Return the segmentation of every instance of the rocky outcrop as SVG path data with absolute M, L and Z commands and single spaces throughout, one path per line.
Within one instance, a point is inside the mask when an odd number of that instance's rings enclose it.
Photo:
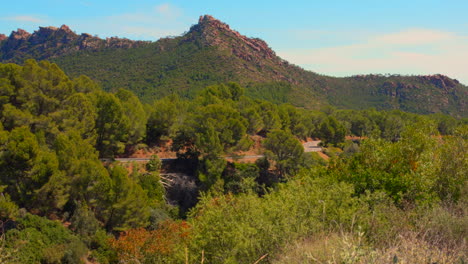
M 75 33 L 66 25 L 62 25 L 60 28 L 54 27 L 41 27 L 32 34 L 20 29 L 12 32 L 8 38 L 5 38 L 0 47 L 2 55 L 1 60 L 18 62 L 22 59 L 32 57 L 36 59 L 47 59 L 65 55 L 81 50 L 96 50 L 104 48 L 131 48 L 144 45 L 149 42 L 143 41 L 134 41 L 127 39 L 114 37 L 105 39 L 101 39 L 85 33 L 79 35 Z
M 188 34 L 186 35 L 187 41 L 199 40 L 202 45 L 213 46 L 230 49 L 234 55 L 250 62 L 260 62 L 265 59 L 274 61 L 279 64 L 283 62 L 276 55 L 274 51 L 270 49 L 265 41 L 257 38 L 249 38 L 232 29 L 226 24 L 209 15 L 204 15 L 199 18 L 198 24 L 192 26 Z
M 7 36 L 3 34 L 0 34 L 0 42 L 8 38 L 7 37 Z
M 26 42 L 29 37 L 31 36 L 31 34 L 22 29 L 18 29 L 17 31 L 13 31 L 7 39 L 3 44 L 2 47 L 2 51 L 14 49 L 18 47 L 22 44 Z
M 432 75 L 420 76 L 418 77 L 423 81 L 428 82 L 439 88 L 444 90 L 448 93 L 451 90 L 457 85 L 459 84 L 459 81 L 455 79 L 452 79 L 444 75 L 438 74 L 434 75 Z
M 380 90 L 380 93 L 389 96 L 394 97 L 398 97 L 402 99 L 406 99 L 407 95 L 412 93 L 412 90 L 416 90 L 420 88 L 416 85 L 399 82 L 389 81 L 385 81 Z

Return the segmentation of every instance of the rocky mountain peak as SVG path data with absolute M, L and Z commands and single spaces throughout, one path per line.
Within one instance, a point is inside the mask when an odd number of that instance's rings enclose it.
M 9 38 L 11 39 L 20 40 L 24 40 L 30 37 L 31 35 L 30 33 L 22 29 L 17 29 L 17 31 L 12 31 Z
M 450 78 L 447 76 L 440 74 L 436 74 L 434 75 L 430 75 L 420 76 L 419 78 L 423 81 L 424 81 L 428 82 L 441 89 L 443 89 L 448 92 L 457 85 L 459 84 L 459 81 L 455 79 Z
M 7 37 L 7 36 L 3 34 L 0 34 L 0 41 L 2 41 L 8 38 Z
M 68 26 L 64 24 L 64 26 L 63 24 L 60 28 L 60 30 L 68 33 L 73 33 L 73 32 Z
M 8 38 L 0 36 L 1 43 L 0 48 L 2 55 L 0 59 L 6 61 L 12 60 L 13 62 L 17 58 L 27 57 L 31 54 L 40 51 L 40 55 L 35 59 L 47 59 L 56 57 L 82 50 L 96 50 L 104 48 L 130 48 L 148 44 L 143 41 L 135 41 L 113 37 L 104 40 L 85 33 L 79 35 L 75 33 L 65 24 L 58 28 L 53 26 L 41 27 L 31 34 L 21 29 L 12 32 Z
M 33 37 L 35 35 L 50 36 L 55 34 L 64 35 L 69 35 L 73 37 L 74 37 L 78 36 L 68 27 L 69 26 L 63 25 L 59 28 L 51 26 L 45 27 L 39 27 L 39 30 L 38 30 L 33 33 Z
M 276 56 L 275 52 L 270 49 L 265 41 L 257 38 L 249 38 L 230 28 L 228 24 L 224 23 L 210 15 L 204 15 L 199 18 L 198 24 L 192 26 L 189 32 L 186 36 L 188 41 L 195 40 L 199 40 L 203 46 L 214 46 L 231 50 L 233 54 L 247 61 L 260 62 L 264 59 L 273 60 L 277 63 L 281 63 L 281 60 Z
M 203 28 L 204 29 L 210 27 L 213 29 L 221 30 L 232 31 L 229 26 L 225 23 L 224 23 L 210 15 L 204 15 L 199 17 L 198 26 Z
M 221 23 L 222 22 L 218 20 L 213 17 L 214 16 L 208 15 L 203 15 L 199 17 L 199 21 L 198 23 L 200 24 L 212 22 L 217 22 Z

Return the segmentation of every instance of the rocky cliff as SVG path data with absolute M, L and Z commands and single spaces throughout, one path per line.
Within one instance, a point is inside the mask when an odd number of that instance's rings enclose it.
M 279 63 L 283 62 L 276 55 L 274 51 L 270 48 L 266 42 L 257 38 L 249 38 L 232 29 L 226 24 L 209 15 L 204 15 L 199 18 L 198 24 L 192 26 L 189 32 L 185 37 L 187 41 L 192 41 L 196 39 L 201 40 L 201 45 L 213 46 L 230 49 L 234 55 L 248 61 L 262 63 L 263 60 L 273 60 Z
M 79 35 L 75 33 L 66 25 L 62 25 L 60 28 L 54 27 L 41 27 L 32 34 L 21 29 L 12 32 L 9 37 L 2 35 L 0 37 L 1 44 L 0 49 L 0 54 L 3 61 L 21 62 L 23 60 L 28 58 L 43 59 L 48 59 L 66 55 L 81 50 L 97 50 L 109 48 L 132 48 L 144 45 L 148 43 L 144 41 L 133 41 L 128 39 L 112 37 L 104 39 L 85 33 Z

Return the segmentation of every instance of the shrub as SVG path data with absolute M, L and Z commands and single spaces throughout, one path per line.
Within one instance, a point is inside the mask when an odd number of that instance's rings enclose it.
M 18 229 L 11 229 L 6 232 L 6 249 L 17 249 L 16 254 L 20 263 L 36 263 L 40 262 L 47 263 L 63 263 L 65 257 L 69 263 L 81 263 L 81 260 L 85 255 L 87 251 L 86 246 L 75 236 L 68 230 L 59 223 L 34 215 L 29 214 L 17 220 Z
M 306 234 L 310 234 L 328 228 L 335 228 L 339 226 L 346 229 L 351 227 L 359 211 L 359 201 L 352 197 L 353 190 L 352 186 L 342 183 L 334 183 L 325 179 L 313 179 L 308 175 L 303 175 L 285 184 L 280 184 L 278 191 L 267 194 L 261 198 L 253 194 L 244 194 L 237 196 L 227 195 L 219 197 L 204 196 L 191 214 L 190 222 L 193 226 L 193 237 L 189 248 L 192 262 L 200 261 L 202 250 L 207 261 L 211 263 L 252 263 L 266 253 L 270 252 L 282 246 L 285 242 L 293 240 Z

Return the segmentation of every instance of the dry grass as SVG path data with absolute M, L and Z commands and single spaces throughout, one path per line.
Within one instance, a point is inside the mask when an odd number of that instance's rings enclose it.
M 466 246 L 461 246 L 457 248 L 439 247 L 423 238 L 419 237 L 419 235 L 415 233 L 410 233 L 403 236 L 401 236 L 397 244 L 389 248 L 377 251 L 376 258 L 366 263 L 399 263 L 403 264 L 422 263 L 436 263 L 440 264 L 465 263 L 466 257 Z
M 273 263 L 281 264 L 304 263 L 318 263 L 335 264 L 350 263 L 362 264 L 373 263 L 378 264 L 399 263 L 403 264 L 424 263 L 450 264 L 455 263 L 465 263 L 467 256 L 466 254 L 467 250 L 466 245 L 460 245 L 456 248 L 439 247 L 427 241 L 419 234 L 412 232 L 399 236 L 392 246 L 381 249 L 376 249 L 369 246 L 366 242 L 361 231 L 355 234 L 341 233 L 321 234 L 289 245 L 285 249 L 276 259 Z

